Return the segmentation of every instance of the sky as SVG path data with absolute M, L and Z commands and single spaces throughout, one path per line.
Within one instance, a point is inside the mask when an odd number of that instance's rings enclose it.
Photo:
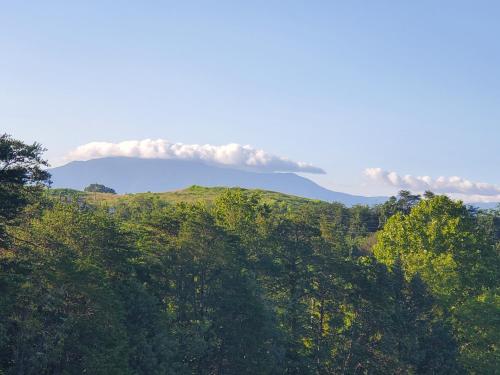
M 46 155 L 54 166 L 70 160 L 106 155 L 103 151 L 166 156 L 206 158 L 227 164 L 298 172 L 333 190 L 368 195 L 393 194 L 402 188 L 431 189 L 487 200 L 500 198 L 500 3 L 496 1 L 213 1 L 27 1 L 9 2 L 0 0 L 0 130 L 27 142 L 40 141 L 48 150 Z

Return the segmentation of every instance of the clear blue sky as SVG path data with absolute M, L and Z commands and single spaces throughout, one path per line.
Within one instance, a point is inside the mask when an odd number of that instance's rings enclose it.
M 366 167 L 378 167 L 403 174 L 456 176 L 500 185 L 500 3 L 496 1 L 192 1 L 44 1 L 1 2 L 0 12 L 0 130 L 27 141 L 39 141 L 49 148 L 48 156 L 53 161 L 78 145 L 97 140 L 115 142 L 131 139 L 164 138 L 175 142 L 223 144 L 233 142 L 252 145 L 276 154 L 311 163 L 328 171 L 326 176 L 311 176 L 322 184 L 336 190 L 369 194 L 387 193 L 388 188 L 367 184 L 361 175 Z

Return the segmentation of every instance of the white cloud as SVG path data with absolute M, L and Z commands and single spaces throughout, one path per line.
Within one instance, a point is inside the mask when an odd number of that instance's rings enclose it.
M 171 159 L 198 161 L 242 169 L 248 169 L 265 172 L 303 172 L 324 174 L 324 170 L 307 163 L 293 161 L 287 158 L 278 156 L 268 153 L 261 149 L 256 149 L 248 145 L 230 144 L 217 146 L 208 144 L 203 145 L 174 143 L 161 139 L 146 139 L 144 140 L 134 140 L 117 143 L 103 142 L 93 142 L 82 145 L 73 150 L 64 158 L 66 162 L 77 160 L 87 160 L 106 157 L 127 157 Z
M 406 189 L 418 192 L 429 190 L 437 193 L 448 194 L 456 198 L 461 199 L 467 202 L 495 202 L 500 201 L 500 186 L 492 184 L 480 182 L 474 182 L 458 176 L 432 178 L 428 176 L 424 176 L 400 175 L 395 172 L 387 171 L 380 168 L 366 168 L 364 174 L 372 180 L 383 184 L 401 189 Z

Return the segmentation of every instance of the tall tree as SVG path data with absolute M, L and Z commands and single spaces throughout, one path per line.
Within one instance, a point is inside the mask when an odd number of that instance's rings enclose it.
M 393 269 L 400 262 L 408 281 L 417 275 L 424 281 L 435 299 L 446 322 L 453 324 L 455 333 L 460 345 L 462 362 L 473 374 L 479 363 L 486 373 L 499 365 L 494 331 L 498 329 L 498 319 L 492 313 L 498 305 L 498 290 L 500 258 L 496 249 L 493 236 L 486 231 L 474 213 L 469 210 L 459 201 L 454 201 L 445 196 L 436 196 L 420 202 L 406 215 L 399 213 L 391 217 L 377 237 L 378 241 L 374 248 L 375 257 Z M 484 311 L 477 325 L 470 324 L 471 312 Z
M 6 134 L 0 135 L 0 241 L 5 240 L 5 226 L 13 222 L 23 208 L 29 203 L 35 201 L 44 186 L 50 184 L 50 174 L 42 168 L 48 166 L 47 161 L 43 159 L 42 155 L 45 150 L 40 144 L 36 143 L 29 145 L 17 140 Z

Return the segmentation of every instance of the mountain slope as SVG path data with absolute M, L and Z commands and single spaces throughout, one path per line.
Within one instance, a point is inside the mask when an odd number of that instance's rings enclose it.
M 211 204 L 224 193 L 229 190 L 237 190 L 245 194 L 257 193 L 262 202 L 271 205 L 279 205 L 283 204 L 289 208 L 299 208 L 305 205 L 317 205 L 328 204 L 327 202 L 276 192 L 258 189 L 231 188 L 225 187 L 205 187 L 194 185 L 185 189 L 166 192 L 154 193 L 147 192 L 143 193 L 125 194 L 116 194 L 92 192 L 86 192 L 78 190 L 63 188 L 53 188 L 46 190 L 48 196 L 65 201 L 84 201 L 90 205 L 103 203 L 111 207 L 122 206 L 139 206 L 150 200 L 161 202 L 166 202 L 171 204 L 184 203 L 206 203 Z
M 384 197 L 366 197 L 331 191 L 322 187 L 310 180 L 292 173 L 258 173 L 208 165 L 200 162 L 162 159 L 147 159 L 116 157 L 72 162 L 60 167 L 50 169 L 54 188 L 63 188 L 82 189 L 91 183 L 100 183 L 113 188 L 119 193 L 160 192 L 182 189 L 192 185 L 198 185 L 211 187 L 220 186 L 264 189 L 303 197 L 328 201 L 338 201 L 349 206 L 357 204 L 374 204 L 384 201 Z

